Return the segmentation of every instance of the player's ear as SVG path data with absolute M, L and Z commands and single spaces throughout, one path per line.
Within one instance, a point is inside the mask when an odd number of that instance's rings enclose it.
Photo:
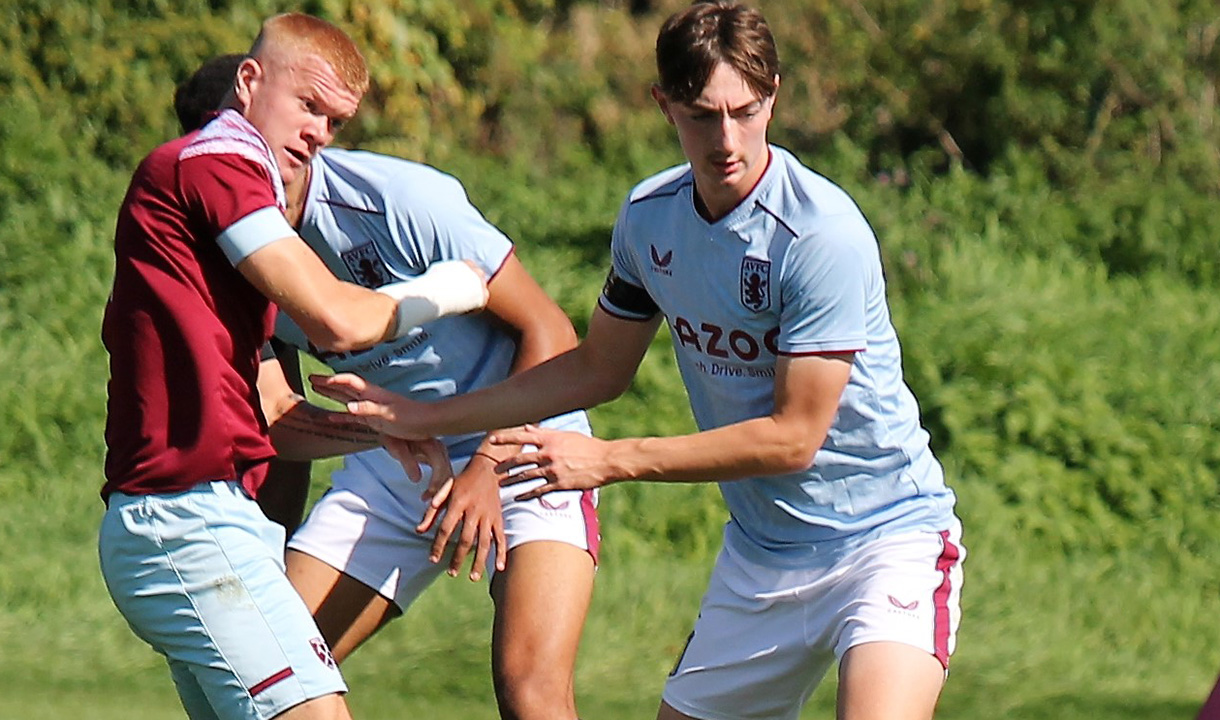
M 670 101 L 658 84 L 651 85 L 651 94 L 658 105 L 669 124 L 673 125 L 674 121 L 670 107 Z
M 263 80 L 264 70 L 260 63 L 254 58 L 246 57 L 238 67 L 234 81 L 233 95 L 239 107 L 243 112 L 249 108 L 254 93 L 259 83 Z

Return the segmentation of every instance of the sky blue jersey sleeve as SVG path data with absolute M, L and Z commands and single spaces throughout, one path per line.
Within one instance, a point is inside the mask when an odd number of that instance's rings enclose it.
M 619 318 L 633 320 L 648 320 L 656 315 L 658 308 L 646 289 L 638 263 L 638 256 L 630 236 L 629 213 L 630 199 L 623 206 L 613 228 L 611 244 L 611 268 L 599 299 L 599 306 L 605 311 Z
M 796 355 L 863 351 L 867 349 L 867 308 L 870 285 L 879 271 L 875 238 L 866 221 L 860 215 L 842 214 L 823 220 L 815 230 L 793 242 L 787 252 L 781 278 L 782 306 L 778 347 L 781 353 Z

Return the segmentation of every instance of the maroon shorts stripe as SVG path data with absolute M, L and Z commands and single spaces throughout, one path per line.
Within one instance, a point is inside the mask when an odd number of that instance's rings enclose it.
M 252 697 L 261 693 L 277 683 L 292 676 L 295 673 L 291 667 L 287 667 L 281 670 L 249 688 L 249 692 Z
M 942 581 L 934 593 L 934 655 L 947 670 L 949 663 L 949 640 L 951 632 L 950 611 L 947 603 L 952 591 L 951 572 L 960 558 L 960 549 L 949 540 L 949 531 L 941 531 L 943 550 L 937 562 L 937 569 L 942 575 Z
M 594 561 L 595 565 L 599 565 L 600 537 L 600 522 L 594 502 L 594 493 L 590 490 L 586 490 L 581 493 L 580 504 L 585 523 L 587 548 Z

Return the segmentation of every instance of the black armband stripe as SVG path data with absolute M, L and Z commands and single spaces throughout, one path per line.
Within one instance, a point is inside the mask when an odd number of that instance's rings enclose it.
M 603 288 L 602 295 L 609 304 L 624 311 L 649 317 L 654 316 L 659 312 L 659 308 L 648 293 L 646 289 L 627 282 L 611 269 Z

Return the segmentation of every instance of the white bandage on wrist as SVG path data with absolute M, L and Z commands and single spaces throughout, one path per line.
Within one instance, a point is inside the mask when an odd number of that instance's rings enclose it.
M 380 287 L 375 290 L 398 301 L 393 338 L 401 338 L 415 327 L 432 320 L 451 315 L 461 314 L 482 308 L 488 299 L 484 277 L 463 260 L 436 262 L 422 275 L 413 279 Z

